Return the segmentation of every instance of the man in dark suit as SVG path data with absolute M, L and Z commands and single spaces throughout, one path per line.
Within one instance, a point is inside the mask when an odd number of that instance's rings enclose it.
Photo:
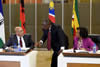
M 16 27 L 15 30 L 16 34 L 11 35 L 7 43 L 6 42 L 6 47 L 10 47 L 15 45 L 19 46 L 18 45 L 22 48 L 29 48 L 33 49 L 34 45 L 34 43 L 31 38 L 31 35 L 26 34 L 28 35 L 24 34 L 24 33 L 23 29 L 20 27 Z
M 47 40 L 48 40 L 47 43 L 47 47 L 49 51 L 51 48 L 52 48 L 54 52 L 52 56 L 52 58 L 51 67 L 57 67 L 57 58 L 61 47 L 65 47 L 65 49 L 67 49 L 69 44 L 68 42 L 68 38 L 65 34 L 61 27 L 59 25 L 53 24 L 50 20 L 46 20 L 44 21 L 42 27 L 43 25 L 43 35 L 39 43 L 35 44 L 38 46 L 40 46 Z

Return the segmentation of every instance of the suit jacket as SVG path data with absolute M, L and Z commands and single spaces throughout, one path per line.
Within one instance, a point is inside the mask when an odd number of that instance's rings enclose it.
M 68 47 L 69 43 L 68 42 L 68 38 L 65 34 L 61 27 L 58 25 L 56 25 L 52 23 L 51 28 L 51 47 L 53 50 L 58 52 L 60 50 L 61 46 L 65 46 L 66 50 Z M 43 42 L 44 43 L 48 37 L 48 30 L 43 30 L 43 35 L 41 39 Z
M 31 38 L 31 35 L 24 35 L 23 37 L 26 47 L 28 47 L 32 49 L 34 48 L 34 43 Z M 8 41 L 5 45 L 5 46 L 9 47 L 14 45 L 14 44 L 18 45 L 18 42 L 16 34 L 12 35 L 11 35 Z

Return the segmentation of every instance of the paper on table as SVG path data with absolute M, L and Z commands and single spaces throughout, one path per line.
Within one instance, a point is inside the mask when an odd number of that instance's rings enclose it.
M 76 53 L 84 53 L 82 52 L 87 53 L 89 52 L 85 50 L 75 50 Z
M 100 54 L 100 50 L 99 50 L 95 53 Z
M 73 49 L 69 49 L 67 50 L 63 50 L 63 53 L 74 53 L 74 50 Z M 84 50 L 75 50 L 76 53 L 88 53 L 88 51 Z
M 74 53 L 73 49 L 69 49 L 67 50 L 63 50 L 63 53 Z
M 16 48 L 18 49 L 14 49 L 14 52 L 26 52 L 31 48 Z
M 3 49 L 0 49 L 0 52 L 3 52 Z
M 29 50 L 31 48 L 21 48 L 21 50 Z

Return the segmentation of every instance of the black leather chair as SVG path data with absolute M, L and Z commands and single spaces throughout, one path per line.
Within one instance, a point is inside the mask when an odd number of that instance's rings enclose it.
M 89 34 L 89 37 L 95 42 L 99 49 L 100 51 L 100 34 Z

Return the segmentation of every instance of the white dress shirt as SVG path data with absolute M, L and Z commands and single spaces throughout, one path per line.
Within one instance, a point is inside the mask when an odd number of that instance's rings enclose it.
M 22 40 L 22 47 L 20 48 L 26 48 L 25 42 L 23 37 L 21 37 Z M 18 43 L 18 47 L 20 44 L 20 37 L 18 35 L 17 37 Z

